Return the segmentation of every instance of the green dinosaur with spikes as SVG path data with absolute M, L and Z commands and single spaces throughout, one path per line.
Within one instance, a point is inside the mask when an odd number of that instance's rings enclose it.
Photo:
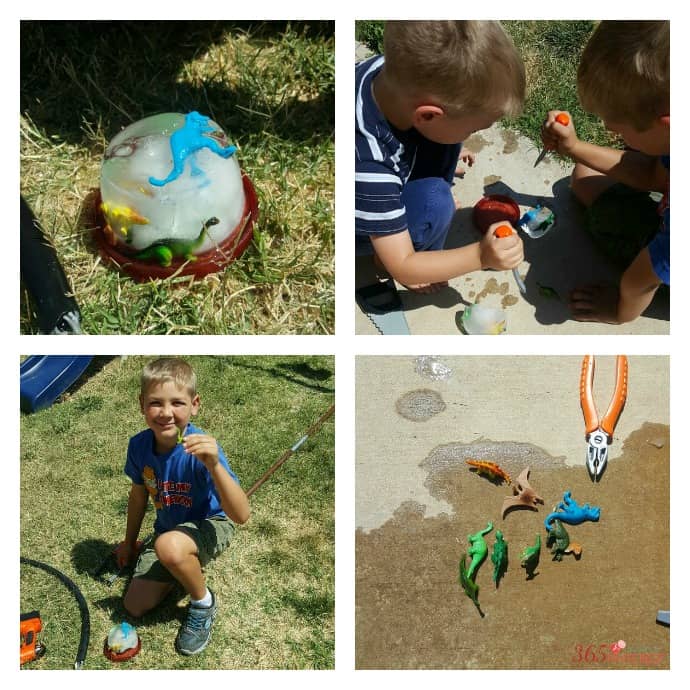
M 526 547 L 521 555 L 521 567 L 525 568 L 527 575 L 527 579 L 532 579 L 535 575 L 535 571 L 539 561 L 541 546 L 541 540 L 540 535 L 537 535 L 535 545 L 531 547 Z
M 504 539 L 503 534 L 500 530 L 497 530 L 495 535 L 496 539 L 492 553 L 491 560 L 494 566 L 493 576 L 493 580 L 497 588 L 499 579 L 503 576 L 507 568 L 508 560 L 508 548 L 507 543 Z

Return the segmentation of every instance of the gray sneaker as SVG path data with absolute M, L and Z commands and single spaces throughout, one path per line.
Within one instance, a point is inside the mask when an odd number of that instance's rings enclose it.
M 201 607 L 190 604 L 187 618 L 178 633 L 175 643 L 177 651 L 184 655 L 193 655 L 202 652 L 210 641 L 212 625 L 217 612 L 217 604 L 215 594 L 211 591 L 212 599 L 211 607 Z

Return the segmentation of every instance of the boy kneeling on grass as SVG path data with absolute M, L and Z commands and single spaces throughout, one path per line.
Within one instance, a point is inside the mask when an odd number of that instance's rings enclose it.
M 137 554 L 137 539 L 150 495 L 156 508 L 155 541 L 139 555 L 132 580 L 124 598 L 125 609 L 134 617 L 139 617 L 158 605 L 178 582 L 190 596 L 189 613 L 177 636 L 174 646 L 183 655 L 199 654 L 210 641 L 212 623 L 218 610 L 215 594 L 207 588 L 202 567 L 226 548 L 234 532 L 233 522 L 243 524 L 249 519 L 250 511 L 248 500 L 217 441 L 189 423 L 200 407 L 195 373 L 187 362 L 172 358 L 161 358 L 144 367 L 141 378 L 140 405 L 148 428 L 130 439 L 124 471 L 132 481 L 128 504 L 126 534 L 117 551 L 118 568 L 127 565 Z
M 625 270 L 619 286 L 596 285 L 580 287 L 572 292 L 570 300 L 573 317 L 578 320 L 622 323 L 634 320 L 648 307 L 661 284 L 670 285 L 670 223 L 669 200 L 670 158 L 670 29 L 668 21 L 603 21 L 593 34 L 584 50 L 578 70 L 578 90 L 582 106 L 602 118 L 607 129 L 620 135 L 629 149 L 619 150 L 594 145 L 578 140 L 571 117 L 569 125 L 563 126 L 555 120 L 559 111 L 550 111 L 542 128 L 542 138 L 546 147 L 572 158 L 576 163 L 571 179 L 572 192 L 587 208 L 587 228 L 596 244 L 608 258 Z M 650 198 L 650 191 L 663 194 L 661 202 Z

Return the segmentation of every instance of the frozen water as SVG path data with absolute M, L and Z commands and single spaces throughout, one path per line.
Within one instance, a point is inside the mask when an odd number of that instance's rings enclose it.
M 101 173 L 101 193 L 106 218 L 119 245 L 137 251 L 165 239 L 192 241 L 197 239 L 205 222 L 214 217 L 218 219 L 218 224 L 207 226 L 207 235 L 193 253 L 199 254 L 207 251 L 226 239 L 242 220 L 245 198 L 240 168 L 235 155 L 225 158 L 205 147 L 188 155 L 181 176 L 162 186 L 151 185 L 148 178 L 165 179 L 174 167 L 169 136 L 185 125 L 185 115 L 169 113 L 143 119 L 131 125 L 114 137 L 107 149 Z M 213 137 L 224 149 L 229 145 L 220 127 L 209 119 L 208 124 L 214 128 Z

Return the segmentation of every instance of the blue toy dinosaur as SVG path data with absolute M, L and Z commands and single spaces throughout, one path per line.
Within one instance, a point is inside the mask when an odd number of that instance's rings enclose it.
M 600 514 L 600 507 L 592 506 L 585 504 L 581 507 L 571 496 L 571 491 L 565 491 L 562 502 L 557 505 L 554 511 L 547 516 L 544 523 L 547 531 L 551 531 L 553 527 L 551 523 L 555 520 L 559 520 L 564 523 L 575 525 L 579 524 L 585 521 L 598 521 Z M 559 510 L 564 512 L 554 512 Z
M 222 147 L 215 138 L 206 134 L 215 130 L 209 123 L 209 119 L 195 111 L 186 114 L 184 126 L 173 133 L 170 137 L 170 143 L 173 161 L 173 169 L 165 179 L 161 180 L 149 176 L 149 183 L 155 186 L 163 186 L 179 177 L 183 172 L 186 161 L 189 157 L 192 175 L 198 175 L 204 172 L 195 164 L 194 155 L 196 151 L 207 148 L 224 158 L 229 158 L 237 150 L 235 146 Z

